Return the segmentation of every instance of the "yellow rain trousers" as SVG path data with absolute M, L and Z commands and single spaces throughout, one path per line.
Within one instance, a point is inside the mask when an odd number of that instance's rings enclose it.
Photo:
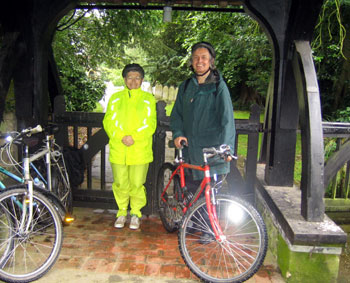
M 145 206 L 147 202 L 146 194 L 146 190 L 144 184 L 146 181 L 149 164 L 133 165 L 120 165 L 111 163 L 114 180 L 112 187 L 115 199 L 117 203 L 119 209 L 116 217 L 123 216 L 127 216 L 127 211 L 129 202 L 130 200 L 130 214 L 142 217 L 141 208 Z

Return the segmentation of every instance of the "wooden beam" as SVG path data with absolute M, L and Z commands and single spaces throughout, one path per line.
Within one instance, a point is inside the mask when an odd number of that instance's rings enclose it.
M 300 188 L 302 192 L 301 207 L 301 213 L 307 221 L 323 221 L 325 211 L 323 199 L 324 193 L 324 160 L 323 137 L 321 106 L 320 97 L 315 67 L 313 63 L 311 47 L 309 41 L 295 41 L 296 51 L 294 55 L 293 65 L 297 86 L 298 99 L 300 114 L 300 121 L 302 144 L 302 175 Z

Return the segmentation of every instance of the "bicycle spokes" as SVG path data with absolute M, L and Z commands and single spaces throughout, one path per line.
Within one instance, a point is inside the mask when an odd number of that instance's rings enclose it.
M 178 225 L 181 220 L 183 216 L 182 207 L 182 197 L 180 187 L 179 177 L 174 174 L 173 176 L 174 167 L 170 164 L 166 162 L 161 168 L 158 175 L 157 183 L 158 201 L 158 205 L 160 217 L 164 226 L 167 231 L 172 232 L 176 231 L 178 229 Z
M 248 279 L 258 270 L 264 259 L 267 247 L 267 239 L 266 228 L 261 217 L 254 208 L 250 204 L 238 199 L 217 195 L 217 201 L 216 208 L 218 224 L 224 236 L 217 240 L 213 228 L 210 222 L 205 200 L 198 201 L 189 211 L 186 215 L 179 233 L 179 244 L 181 253 L 186 263 L 194 274 L 207 281 L 214 282 L 241 282 Z M 238 215 L 232 215 L 232 211 L 236 211 Z

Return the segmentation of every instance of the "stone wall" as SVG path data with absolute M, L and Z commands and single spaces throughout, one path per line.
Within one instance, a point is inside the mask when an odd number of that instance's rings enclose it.
M 283 277 L 288 283 L 311 282 L 337 282 L 341 252 L 346 242 L 346 233 L 330 219 L 325 215 L 324 220 L 319 222 L 313 222 L 307 221 L 302 217 L 300 212 L 301 206 L 301 192 L 299 188 L 293 187 L 267 186 L 263 178 L 263 165 L 259 164 L 257 172 L 257 189 L 256 193 L 257 203 L 257 207 L 263 216 L 267 227 L 269 239 L 269 250 L 274 256 Z

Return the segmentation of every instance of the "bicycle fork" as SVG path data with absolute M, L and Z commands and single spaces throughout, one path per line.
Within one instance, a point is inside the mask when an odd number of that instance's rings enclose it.
M 23 199 L 22 215 L 19 229 L 20 233 L 24 233 L 28 232 L 31 222 L 33 215 L 33 182 L 30 177 L 29 169 L 30 163 L 28 151 L 28 147 L 25 147 L 25 156 L 23 160 L 24 162 L 24 176 L 25 182 L 28 187 L 28 191 L 26 196 L 24 200 Z M 27 215 L 28 212 L 28 217 Z
M 226 237 L 223 232 L 219 223 L 216 210 L 216 199 L 213 187 L 209 185 L 210 183 L 209 181 L 208 183 L 205 190 L 205 196 L 207 209 L 210 223 L 212 228 L 215 235 L 215 239 L 220 243 L 226 240 Z M 209 177 L 204 177 L 207 178 Z

